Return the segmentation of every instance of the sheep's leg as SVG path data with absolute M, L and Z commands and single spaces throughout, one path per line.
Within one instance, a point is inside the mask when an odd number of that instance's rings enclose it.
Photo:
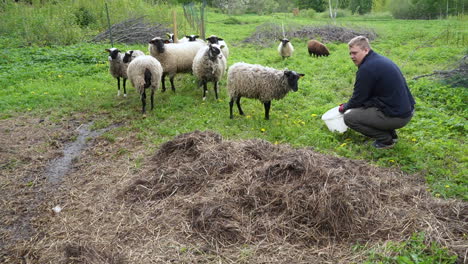
M 125 78 L 123 78 L 123 82 L 124 96 L 125 98 L 127 96 L 126 91 L 126 83 L 127 79 Z
M 216 81 L 215 80 L 214 85 L 215 97 L 217 101 L 218 99 L 218 82 Z
M 204 80 L 202 81 L 203 89 L 203 101 L 207 100 L 206 99 L 207 86 L 207 82 Z
M 170 79 L 171 87 L 172 91 L 175 92 L 176 91 L 175 88 L 174 83 L 174 79 L 175 75 L 171 76 L 170 75 Z
M 142 114 L 145 114 L 146 98 L 146 93 L 144 89 L 142 95 L 141 93 L 142 108 Z
M 230 119 L 233 119 L 233 110 L 232 110 L 234 102 L 234 98 L 231 98 L 230 103 L 229 101 L 230 111 Z
M 244 115 L 244 111 L 243 113 L 240 103 L 241 96 L 237 97 L 236 102 L 239 112 L 240 115 Z
M 117 80 L 118 92 L 117 96 L 120 96 L 120 77 L 117 77 Z
M 162 92 L 165 92 L 166 91 L 165 84 L 165 79 L 166 73 L 163 73 L 161 78 L 162 88 Z
M 265 119 L 268 120 L 269 120 L 269 114 L 271 103 L 271 101 L 266 102 L 264 103 L 265 113 Z

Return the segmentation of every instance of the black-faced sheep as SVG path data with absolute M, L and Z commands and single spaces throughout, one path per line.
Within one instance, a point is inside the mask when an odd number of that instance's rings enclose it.
M 158 37 L 152 39 L 149 43 L 149 50 L 150 54 L 154 57 L 160 62 L 162 66 L 164 71 L 162 77 L 162 91 L 165 92 L 165 76 L 169 74 L 172 89 L 175 93 L 175 87 L 173 82 L 174 78 L 177 73 L 191 72 L 193 60 L 197 53 L 200 48 L 206 46 L 206 44 L 202 42 L 197 41 L 182 43 L 170 43 L 166 44 L 164 40 Z
M 215 44 L 209 44 L 209 45 L 200 49 L 194 59 L 193 64 L 193 74 L 198 78 L 200 86 L 203 85 L 203 100 L 206 100 L 207 82 L 213 82 L 214 84 L 215 98 L 218 99 L 218 83 L 225 73 L 227 64 L 226 59 L 221 52 L 221 47 Z
M 210 37 L 206 38 L 207 41 L 212 44 L 218 44 L 221 48 L 222 46 L 221 50 L 223 54 L 226 59 L 229 57 L 229 50 L 227 45 L 224 39 L 220 38 L 215 35 L 211 35 Z
M 148 55 L 141 55 L 132 60 L 128 65 L 127 74 L 132 84 L 140 94 L 142 105 L 142 113 L 145 114 L 146 98 L 146 88 L 151 88 L 151 111 L 154 106 L 154 92 L 158 89 L 160 84 L 163 71 L 162 67 L 159 61 L 153 57 Z
M 199 35 L 186 35 L 184 38 L 180 39 L 176 39 L 174 34 L 172 33 L 166 33 L 166 34 L 169 39 L 169 43 L 182 43 L 186 42 L 197 41 L 198 38 L 199 40 Z
M 142 55 L 145 55 L 144 52 L 143 52 L 139 50 L 130 50 L 126 52 L 125 52 L 123 56 L 122 63 L 122 74 L 124 78 L 128 79 L 127 71 L 129 63 L 135 58 Z
M 328 48 L 322 43 L 316 40 L 309 40 L 307 45 L 309 54 L 311 57 L 313 53 L 314 55 L 314 57 L 327 56 L 331 55 L 330 54 Z
M 126 82 L 127 78 L 125 70 L 125 68 L 123 65 L 123 56 L 119 49 L 115 48 L 111 48 L 109 49 L 105 49 L 109 54 L 108 58 L 109 62 L 109 67 L 110 65 L 109 71 L 112 76 L 117 79 L 117 82 L 118 92 L 117 96 L 120 96 L 120 78 L 124 79 L 123 80 L 123 84 L 124 96 L 126 96 Z
M 298 90 L 298 79 L 305 75 L 294 71 L 284 70 L 279 70 L 259 65 L 243 63 L 236 63 L 229 68 L 228 73 L 227 87 L 230 98 L 230 118 L 233 119 L 233 105 L 235 100 L 240 114 L 240 115 L 244 115 L 240 105 L 240 101 L 241 97 L 251 98 L 260 100 L 264 104 L 265 112 L 265 119 L 269 120 L 269 112 L 271 104 L 271 100 L 276 99 L 278 100 L 282 98 L 291 90 L 295 92 Z
M 281 41 L 278 47 L 278 52 L 280 56 L 284 59 L 293 55 L 294 49 L 294 48 L 291 43 L 287 38 L 280 39 L 280 41 Z

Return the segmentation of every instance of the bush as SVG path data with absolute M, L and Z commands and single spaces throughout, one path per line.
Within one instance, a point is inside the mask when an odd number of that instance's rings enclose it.
M 351 12 L 349 10 L 343 9 L 337 9 L 336 12 L 336 18 L 339 18 L 352 16 Z M 321 17 L 324 18 L 330 18 L 330 13 L 328 8 L 325 12 L 321 13 Z
M 300 10 L 300 16 L 302 17 L 311 18 L 315 18 L 317 14 L 317 12 L 313 9 L 303 9 L 305 10 Z

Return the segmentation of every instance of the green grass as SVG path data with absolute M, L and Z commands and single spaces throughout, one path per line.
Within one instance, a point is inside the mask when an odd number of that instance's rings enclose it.
M 306 74 L 300 81 L 298 92 L 289 94 L 281 101 L 273 101 L 269 121 L 264 120 L 263 106 L 258 100 L 242 99 L 245 116 L 238 116 L 236 109 L 234 119 L 230 120 L 225 78 L 220 84 L 220 99 L 215 101 L 211 83 L 206 101 L 202 101 L 202 89 L 196 87 L 196 78 L 191 75 L 177 75 L 175 82 L 177 90 L 175 94 L 169 89 L 164 93 L 157 91 L 155 97 L 155 109 L 142 118 L 139 96 L 128 82 L 128 98 L 117 97 L 116 80 L 108 73 L 107 54 L 103 51 L 110 45 L 84 43 L 65 46 L 25 46 L 24 41 L 13 35 L 0 37 L 0 118 L 5 119 L 24 114 L 58 120 L 64 117 L 76 115 L 95 120 L 97 129 L 113 123 L 127 122 L 114 133 L 137 132 L 137 138 L 152 151 L 178 134 L 199 130 L 214 130 L 228 139 L 262 138 L 276 144 L 289 144 L 295 147 L 311 147 L 320 152 L 355 159 L 365 160 L 371 163 L 423 175 L 428 183 L 428 189 L 436 197 L 468 200 L 467 169 L 467 149 L 465 144 L 468 92 L 466 87 L 451 87 L 435 79 L 423 78 L 412 80 L 415 76 L 431 73 L 436 70 L 449 70 L 467 51 L 467 37 L 466 20 L 440 20 L 428 21 L 394 20 L 387 17 L 345 17 L 337 19 L 336 25 L 352 28 L 365 28 L 374 30 L 379 36 L 372 43 L 374 50 L 392 59 L 400 66 L 417 101 L 416 114 L 411 122 L 399 132 L 400 140 L 394 149 L 378 150 L 371 147 L 368 139 L 352 131 L 341 134 L 330 133 L 320 117 L 327 110 L 348 100 L 352 93 L 356 69 L 349 58 L 347 45 L 343 43 L 327 43 L 332 56 L 317 59 L 307 56 L 306 39 L 291 39 L 296 50 L 294 56 L 282 61 L 276 50 L 278 43 L 263 47 L 241 42 L 254 32 L 256 27 L 267 22 L 306 25 L 324 25 L 332 23 L 318 14 L 315 19 L 287 14 L 274 14 L 270 16 L 244 15 L 231 17 L 208 10 L 207 35 L 216 34 L 226 39 L 230 50 L 229 65 L 241 61 L 261 64 L 280 69 L 287 68 Z M 423 262 L 411 260 L 419 246 L 426 245 L 415 237 L 402 244 L 386 246 L 383 253 L 368 252 L 370 263 L 433 263 L 430 256 L 414 256 L 427 260 Z M 117 45 L 121 50 L 138 49 L 147 52 L 147 45 Z M 446 259 L 451 259 L 435 245 L 433 249 Z M 117 137 L 107 132 L 105 136 L 111 143 Z

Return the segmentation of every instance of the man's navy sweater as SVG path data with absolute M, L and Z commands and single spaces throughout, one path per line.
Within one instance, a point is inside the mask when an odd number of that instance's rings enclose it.
M 352 97 L 345 105 L 345 110 L 352 108 L 365 107 L 377 107 L 386 115 L 390 117 L 396 117 L 405 118 L 411 116 L 414 109 L 415 100 L 409 90 L 405 79 L 398 66 L 389 59 L 371 50 L 370 50 L 360 65 L 356 75 L 356 80 L 354 86 L 354 91 Z

